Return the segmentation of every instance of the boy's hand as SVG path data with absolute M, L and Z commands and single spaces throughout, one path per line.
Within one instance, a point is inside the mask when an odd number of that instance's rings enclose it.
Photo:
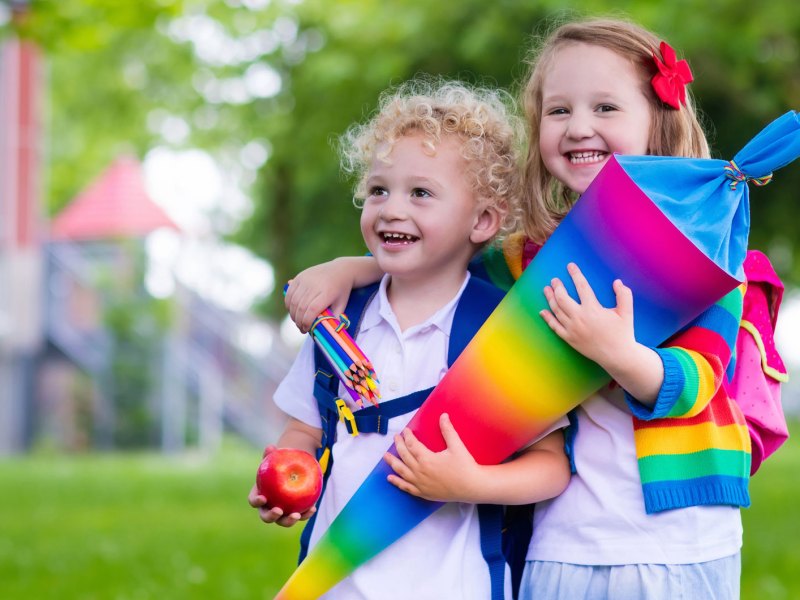
M 258 509 L 259 516 L 264 523 L 274 523 L 280 526 L 286 527 L 290 527 L 294 525 L 299 521 L 303 521 L 309 519 L 316 511 L 315 506 L 303 513 L 291 513 L 285 516 L 282 510 L 276 507 L 271 509 L 266 508 L 267 499 L 259 493 L 255 483 L 248 496 L 248 501 L 251 506 Z
M 410 430 L 406 429 L 399 435 L 395 436 L 395 444 L 398 457 L 386 452 L 384 458 L 396 473 L 388 475 L 388 481 L 400 489 L 416 496 L 435 501 L 470 501 L 472 485 L 479 480 L 480 467 L 464 445 L 446 413 L 440 416 L 440 427 L 447 447 L 443 451 L 436 453 L 432 452 L 419 441 Z
M 257 485 L 255 483 L 248 494 L 248 502 L 251 507 L 258 509 L 259 515 L 262 521 L 269 524 L 274 523 L 280 526 L 286 527 L 290 527 L 294 525 L 299 521 L 303 521 L 308 519 L 317 511 L 315 506 L 302 513 L 292 513 L 284 515 L 282 509 L 276 507 L 271 509 L 266 507 L 267 502 L 267 498 L 259 492 Z M 268 445 L 263 452 L 263 458 L 275 449 L 275 445 Z
M 618 362 L 636 346 L 633 323 L 633 299 L 631 290 L 619 280 L 615 280 L 613 284 L 617 305 L 613 308 L 605 308 L 599 302 L 590 285 L 575 263 L 569 263 L 568 269 L 576 288 L 580 302 L 573 300 L 560 280 L 556 278 L 552 280 L 551 285 L 544 288 L 544 293 L 551 310 L 543 310 L 539 313 L 554 332 L 576 350 L 605 368 Z

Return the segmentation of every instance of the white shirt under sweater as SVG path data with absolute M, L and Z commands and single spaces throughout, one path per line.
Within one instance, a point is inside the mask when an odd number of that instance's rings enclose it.
M 490 597 L 490 581 L 488 569 L 480 550 L 479 524 L 476 505 L 449 502 L 387 549 L 357 569 L 325 595 L 325 599 L 424 600 L 484 600 Z M 376 295 L 365 311 L 356 341 L 372 362 L 379 376 L 383 403 L 421 389 L 435 386 L 446 373 L 449 336 L 457 301 L 463 291 L 463 286 L 454 299 L 425 322 L 401 332 L 386 295 L 388 277 L 384 277 Z M 340 421 L 337 430 L 337 442 L 333 447 L 334 468 L 318 511 L 310 542 L 311 549 L 392 443 L 394 435 L 401 431 L 413 415 L 414 411 L 390 420 L 388 435 L 369 433 L 352 437 Z M 320 419 L 313 393 L 313 342 L 308 338 L 287 376 L 276 391 L 275 402 L 287 414 L 315 427 L 320 427 Z M 340 385 L 340 397 L 349 401 L 349 396 Z M 506 571 L 506 587 L 508 593 L 510 580 Z
M 621 392 L 616 390 L 617 405 L 598 394 L 584 402 L 577 410 L 579 425 L 573 452 L 577 471 L 564 493 L 554 499 L 537 504 L 534 513 L 533 535 L 527 556 L 528 560 L 550 561 L 584 565 L 659 564 L 688 564 L 728 557 L 739 551 L 742 545 L 742 526 L 739 507 L 723 506 L 697 506 L 646 515 L 637 463 L 631 415 L 619 407 Z

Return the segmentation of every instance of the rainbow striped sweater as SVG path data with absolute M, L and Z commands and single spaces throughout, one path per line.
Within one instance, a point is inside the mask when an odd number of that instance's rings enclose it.
M 647 513 L 697 505 L 718 505 L 749 506 L 750 438 L 742 412 L 727 392 L 725 382 L 733 372 L 735 343 L 741 317 L 745 284 L 742 284 L 700 315 L 683 329 L 655 350 L 664 364 L 664 382 L 654 405 L 650 408 L 627 396 L 632 415 L 636 451 Z M 519 276 L 537 250 L 536 246 L 517 235 L 507 239 L 501 252 L 485 252 L 478 270 L 497 285 L 506 288 Z
M 742 284 L 700 315 L 685 328 L 655 350 L 661 357 L 664 367 L 664 382 L 653 408 L 646 407 L 629 396 L 628 403 L 633 413 L 633 423 L 637 457 L 647 513 L 675 508 L 705 504 L 724 504 L 738 506 L 750 506 L 748 489 L 751 455 L 750 437 L 744 417 L 736 402 L 728 395 L 724 381 L 730 378 L 735 361 L 733 354 L 741 315 L 745 285 Z

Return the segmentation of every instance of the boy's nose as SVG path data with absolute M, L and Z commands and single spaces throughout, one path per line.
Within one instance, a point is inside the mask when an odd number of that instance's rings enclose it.
M 405 203 L 400 195 L 395 193 L 390 193 L 387 198 L 383 202 L 379 211 L 379 217 L 384 220 L 393 220 L 402 218 L 405 214 Z

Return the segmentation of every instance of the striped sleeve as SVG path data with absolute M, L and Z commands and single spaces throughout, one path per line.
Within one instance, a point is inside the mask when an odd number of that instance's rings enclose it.
M 661 358 L 664 369 L 664 379 L 658 396 L 653 406 L 649 407 L 628 396 L 628 402 L 635 417 L 645 420 L 668 417 L 673 418 L 691 417 L 700 413 L 721 388 L 728 366 L 732 361 L 742 308 L 745 284 L 742 284 L 696 318 L 681 331 L 655 350 Z

